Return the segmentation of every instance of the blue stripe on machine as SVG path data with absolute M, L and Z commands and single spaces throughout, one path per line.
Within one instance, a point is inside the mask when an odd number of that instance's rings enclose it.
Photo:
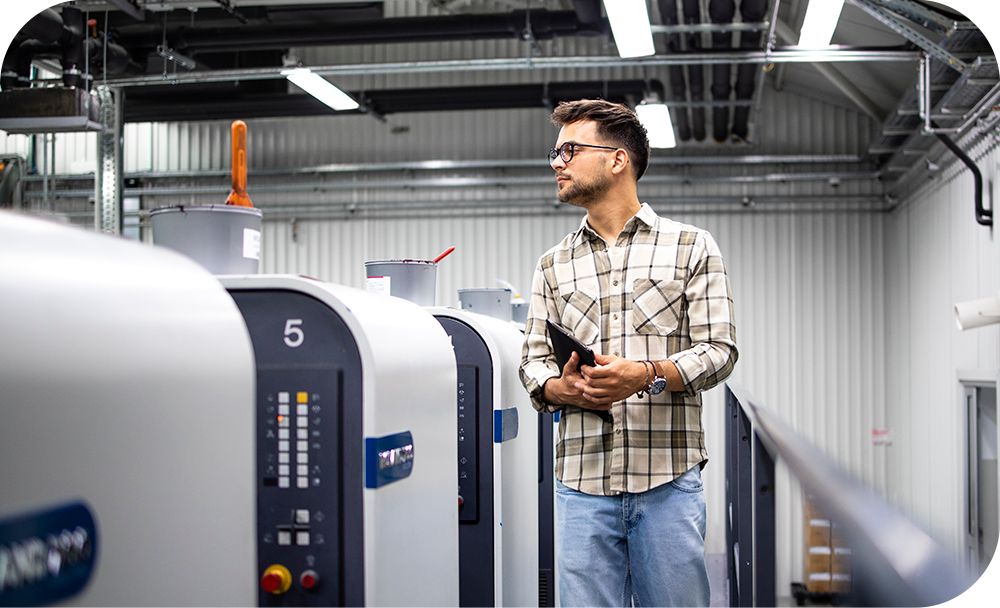
M 403 479 L 409 476 L 412 472 L 415 455 L 412 434 L 408 431 L 377 438 L 365 438 L 365 482 L 366 488 L 377 488 Z
M 37 606 L 61 603 L 82 591 L 92 577 L 98 552 L 97 528 L 93 514 L 85 503 L 78 501 L 53 506 L 0 519 L 0 606 Z
M 512 439 L 516 437 L 518 433 L 518 414 L 516 408 L 512 407 L 500 410 L 494 410 L 494 443 L 501 443 Z

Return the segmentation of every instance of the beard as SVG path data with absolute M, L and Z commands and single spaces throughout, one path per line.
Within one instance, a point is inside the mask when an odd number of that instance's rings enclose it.
M 601 199 L 608 191 L 610 187 L 610 180 L 605 176 L 599 176 L 588 182 L 581 181 L 577 178 L 571 178 L 568 184 L 557 192 L 557 197 L 560 202 L 567 203 L 576 206 L 585 207 L 594 202 Z

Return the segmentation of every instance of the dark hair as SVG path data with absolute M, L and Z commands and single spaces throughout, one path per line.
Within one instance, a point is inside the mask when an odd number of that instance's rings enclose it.
M 600 136 L 616 144 L 627 151 L 635 170 L 635 180 L 639 180 L 647 169 L 650 149 L 646 130 L 640 122 L 635 112 L 625 105 L 598 99 L 584 99 L 580 100 L 560 102 L 551 115 L 551 120 L 557 127 L 586 120 L 597 122 L 597 131 Z

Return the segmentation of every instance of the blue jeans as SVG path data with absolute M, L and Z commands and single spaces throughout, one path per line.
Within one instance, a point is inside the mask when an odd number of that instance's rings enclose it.
M 703 488 L 699 467 L 695 466 L 671 482 L 640 494 L 624 493 L 618 496 L 594 496 L 575 491 L 556 481 L 558 541 L 557 554 L 560 606 L 709 606 L 710 593 L 704 550 L 706 515 Z

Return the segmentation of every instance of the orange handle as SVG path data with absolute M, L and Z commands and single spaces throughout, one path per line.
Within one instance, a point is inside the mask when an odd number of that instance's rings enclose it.
M 231 155 L 232 171 L 231 176 L 232 190 L 225 204 L 248 207 L 254 207 L 247 193 L 247 124 L 241 120 L 237 120 L 232 123 L 231 130 Z
M 445 250 L 432 260 L 432 263 L 437 263 L 439 262 L 456 250 L 455 246 L 451 246 Z

